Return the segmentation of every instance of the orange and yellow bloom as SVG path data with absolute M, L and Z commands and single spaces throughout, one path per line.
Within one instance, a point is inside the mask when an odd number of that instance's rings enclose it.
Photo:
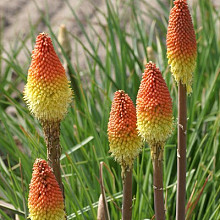
M 123 90 L 115 91 L 114 98 L 112 104 L 108 126 L 108 136 L 110 147 L 110 151 L 115 158 L 120 164 L 122 167 L 122 174 L 125 169 L 132 169 L 134 159 L 137 157 L 141 149 L 142 144 L 141 139 L 138 135 L 136 124 L 137 121 L 136 116 L 136 112 L 134 104 L 130 98 Z
M 32 220 L 61 220 L 65 219 L 64 202 L 61 190 L 51 169 L 48 165 L 46 161 L 41 159 L 36 159 L 36 160 L 33 166 L 33 170 L 28 200 L 28 207 L 30 212 L 29 217 Z
M 27 83 L 24 89 L 24 98 L 31 112 L 41 121 L 49 121 L 53 122 L 62 120 L 67 112 L 68 105 L 70 104 L 72 97 L 72 91 L 71 89 L 63 67 L 55 51 L 50 38 L 46 33 L 42 33 L 37 36 L 36 40 L 36 44 L 34 49 L 32 53 L 32 61 L 30 67 L 28 71 L 28 76 Z
M 137 108 L 136 106 L 137 112 L 137 127 L 139 133 L 145 141 L 147 141 L 150 146 L 161 145 L 162 147 L 169 136 L 171 135 L 173 126 L 172 101 L 166 84 L 159 69 L 158 69 L 154 63 L 151 62 L 145 65 L 146 68 L 143 74 L 141 83 L 139 89 L 136 102 Z
M 191 87 L 192 81 L 192 72 L 194 71 L 196 64 L 197 51 L 196 42 L 195 32 L 193 26 L 191 17 L 186 0 L 176 0 L 174 2 L 175 6 L 171 9 L 170 13 L 169 20 L 167 35 L 167 52 L 168 62 L 171 66 L 171 72 L 173 73 L 175 80 L 179 83 L 181 80 L 181 83 L 186 85 L 187 93 L 191 93 L 192 89 Z

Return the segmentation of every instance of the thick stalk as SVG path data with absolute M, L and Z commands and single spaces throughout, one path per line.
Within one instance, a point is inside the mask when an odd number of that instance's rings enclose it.
M 60 122 L 44 122 L 46 121 L 42 122 L 43 131 L 44 131 L 45 140 L 47 148 L 47 158 L 49 166 L 52 168 L 57 181 L 64 195 L 63 187 L 62 182 L 61 176 L 60 161 L 61 152 L 60 141 Z
M 153 175 L 154 193 L 154 200 L 155 218 L 157 220 L 165 220 L 164 197 L 163 199 L 163 146 L 160 144 L 156 145 L 152 147 L 151 148 L 152 157 L 153 165 Z
M 181 83 L 179 83 L 178 90 L 178 139 L 177 160 L 177 188 L 176 215 L 176 219 L 179 220 L 184 220 L 185 218 L 185 211 L 186 191 L 186 139 L 187 135 L 186 134 L 187 118 L 187 114 L 186 93 L 186 87 Z
M 124 175 L 125 175 L 123 183 L 123 198 L 122 215 L 122 220 L 131 220 L 132 216 L 132 169 L 128 170 L 126 170 Z

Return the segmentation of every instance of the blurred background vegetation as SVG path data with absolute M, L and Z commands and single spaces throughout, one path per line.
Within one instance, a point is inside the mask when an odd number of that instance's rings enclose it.
M 114 92 L 119 89 L 125 90 L 135 103 L 138 89 L 145 62 L 150 59 L 155 62 L 162 72 L 167 84 L 173 100 L 173 111 L 175 124 L 177 120 L 177 87 L 170 72 L 166 56 L 166 34 L 170 8 L 172 7 L 172 1 L 156 0 L 157 8 L 143 0 L 112 1 L 105 0 L 104 7 L 100 8 L 92 1 L 86 1 L 88 9 L 94 13 L 93 20 L 85 14 L 83 20 L 70 3 L 66 0 L 64 6 L 72 15 L 72 20 L 79 31 L 76 33 L 74 29 L 69 29 L 69 37 L 72 50 L 71 59 L 65 52 L 57 40 L 58 33 L 51 24 L 49 11 L 53 6 L 45 3 L 43 11 L 36 1 L 34 10 L 41 16 L 39 22 L 32 24 L 30 20 L 26 35 L 17 35 L 7 48 L 4 42 L 4 25 L 1 21 L 0 56 L 0 204 L 0 219 L 26 219 L 28 215 L 27 202 L 30 181 L 32 173 L 32 165 L 36 158 L 46 158 L 46 148 L 40 123 L 29 112 L 23 100 L 22 90 L 27 78 L 27 74 L 31 59 L 31 54 L 37 34 L 44 31 L 50 35 L 63 63 L 68 63 L 68 76 L 75 93 L 75 97 L 68 114 L 61 126 L 61 138 L 62 154 L 61 158 L 63 182 L 65 189 L 65 200 L 68 219 L 96 219 L 97 205 L 100 193 L 100 162 L 104 162 L 103 173 L 104 183 L 111 219 L 121 219 L 120 209 L 122 201 L 122 185 L 120 173 L 120 166 L 110 157 L 107 134 L 107 126 L 111 104 Z M 220 9 L 210 0 L 199 0 L 189 4 L 196 33 L 198 49 L 197 67 L 194 74 L 193 87 L 193 93 L 188 97 L 187 170 L 187 219 L 220 219 L 220 133 L 220 75 Z M 149 148 L 147 144 L 135 164 L 133 174 L 133 219 L 150 219 L 154 216 L 153 201 L 152 166 Z M 164 164 L 164 179 L 166 214 L 166 219 L 175 219 L 176 173 L 176 129 L 165 147 Z M 22 63 L 18 57 L 22 54 Z M 46 26 L 41 31 L 42 23 Z M 58 26 L 63 23 L 60 18 Z

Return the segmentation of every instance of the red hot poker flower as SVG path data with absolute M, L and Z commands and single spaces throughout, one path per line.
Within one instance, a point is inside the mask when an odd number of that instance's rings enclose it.
M 165 142 L 172 132 L 173 123 L 172 106 L 172 100 L 170 96 L 169 91 L 160 71 L 153 62 L 149 62 L 151 63 L 146 64 L 146 68 L 143 74 L 141 83 L 139 89 L 136 102 L 137 106 L 137 125 L 138 131 L 142 138 L 147 141 L 150 146 L 160 145 L 163 146 Z
M 30 110 L 41 122 L 46 121 L 56 122 L 62 120 L 67 112 L 67 108 L 72 98 L 72 91 L 70 87 L 66 76 L 65 71 L 56 53 L 52 44 L 51 38 L 45 33 L 42 33 L 37 36 L 36 43 L 35 47 L 32 53 L 32 61 L 30 67 L 28 71 L 28 76 L 27 83 L 24 89 L 24 98 Z
M 114 98 L 111 109 L 109 121 L 108 126 L 108 136 L 110 147 L 110 151 L 115 158 L 120 164 L 122 167 L 122 173 L 127 167 L 128 169 L 132 168 L 133 162 L 139 153 L 141 148 L 141 139 L 138 135 L 136 125 L 137 120 L 136 117 L 136 112 L 135 107 L 132 101 L 128 95 L 124 91 L 120 90 L 115 92 Z
M 171 66 L 171 72 L 173 73 L 175 80 L 179 83 L 181 80 L 181 83 L 186 85 L 187 93 L 191 93 L 192 89 L 191 87 L 192 81 L 192 72 L 194 71 L 196 64 L 196 60 L 197 52 L 195 32 L 193 26 L 191 17 L 186 0 L 176 0 L 174 2 L 175 6 L 171 9 L 170 13 L 169 20 L 167 35 L 167 52 L 168 62 Z
M 28 202 L 28 206 L 30 214 L 29 217 L 33 220 L 64 220 L 65 218 L 64 206 L 64 202 L 61 190 L 51 169 L 48 165 L 46 161 L 41 159 L 36 159 L 36 160 L 33 166 L 33 172 L 30 187 Z

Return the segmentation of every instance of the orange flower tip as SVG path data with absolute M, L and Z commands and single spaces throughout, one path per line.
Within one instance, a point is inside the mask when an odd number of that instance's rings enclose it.
M 41 220 L 39 219 L 46 220 L 65 220 L 64 202 L 61 190 L 51 169 L 45 160 L 41 159 L 36 159 L 36 160 L 33 166 L 33 170 L 31 182 L 29 188 L 30 188 L 28 200 L 28 207 L 30 212 L 29 217 L 32 220 Z
M 186 85 L 187 91 L 188 94 L 192 92 L 191 83 L 192 85 L 192 73 L 195 69 L 196 65 L 197 49 L 196 42 L 196 38 L 191 17 L 186 0 L 176 0 L 173 7 L 170 12 L 168 28 L 167 35 L 167 54 L 168 62 L 171 66 L 171 70 L 177 83 L 181 82 L 181 83 Z
M 141 149 L 142 143 L 141 139 L 138 135 L 136 124 L 137 121 L 136 116 L 136 112 L 135 107 L 130 97 L 123 90 L 115 91 L 114 97 L 111 108 L 110 116 L 108 124 L 108 136 L 110 148 L 110 151 L 115 158 L 120 164 L 122 166 L 122 170 L 132 168 L 134 159 L 137 157 Z
M 70 87 L 70 84 L 65 73 L 65 71 L 55 51 L 50 37 L 45 33 L 40 33 L 36 39 L 36 43 L 34 49 L 32 53 L 32 60 L 28 72 L 27 84 L 25 85 L 24 92 L 24 98 L 30 111 L 41 121 L 51 121 L 53 122 L 62 120 L 67 113 L 67 109 L 72 99 L 73 93 Z
M 137 128 L 140 135 L 145 141 L 147 141 L 150 146 L 155 145 L 161 144 L 163 146 L 168 137 L 172 134 L 173 126 L 172 104 L 172 100 L 170 96 L 169 91 L 160 71 L 154 63 L 150 62 L 145 66 L 146 68 L 143 74 L 141 83 L 139 89 L 136 102 L 137 118 Z

